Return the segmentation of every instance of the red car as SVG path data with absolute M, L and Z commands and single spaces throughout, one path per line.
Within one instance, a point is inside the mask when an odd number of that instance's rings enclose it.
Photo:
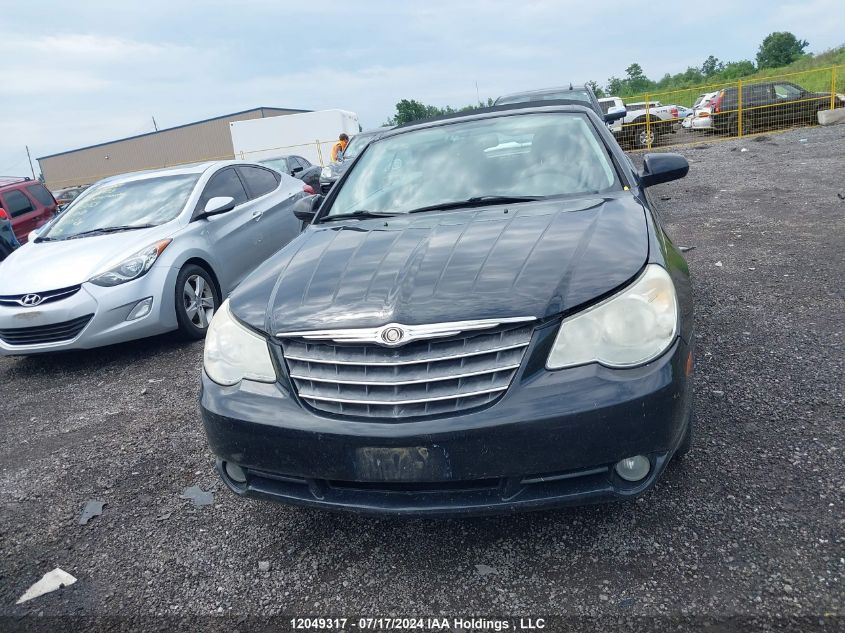
M 11 221 L 13 230 L 17 238 L 22 244 L 26 242 L 31 231 L 40 227 L 57 214 L 57 201 L 45 186 L 39 182 L 28 178 L 0 184 L 0 208 L 5 210 Z

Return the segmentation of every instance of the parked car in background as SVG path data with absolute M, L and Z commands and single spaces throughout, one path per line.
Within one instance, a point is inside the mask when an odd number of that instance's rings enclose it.
M 373 140 L 393 128 L 391 127 L 380 128 L 361 132 L 351 138 L 347 147 L 343 154 L 343 159 L 338 162 L 333 162 L 323 167 L 319 176 L 319 187 L 314 189 L 325 194 L 341 176 L 365 147 Z
M 321 167 L 313 164 L 304 157 L 293 155 L 288 155 L 259 160 L 259 163 L 267 166 L 281 173 L 286 174 L 299 179 L 311 186 L 315 193 L 319 191 Z
M 301 199 L 295 212 L 310 226 L 247 278 L 214 316 L 205 344 L 200 404 L 203 422 L 222 479 L 236 494 L 324 508 L 396 514 L 456 514 L 501 512 L 637 497 L 652 486 L 672 458 L 688 452 L 692 439 L 692 295 L 686 261 L 665 234 L 646 188 L 685 176 L 689 165 L 681 155 L 665 153 L 645 155 L 642 171 L 636 172 L 599 115 L 582 105 L 533 104 L 462 114 L 400 127 L 371 142 L 328 195 Z
M 4 209 L 0 206 L 0 263 L 9 255 L 20 246 L 20 244 L 14 233 L 9 216 Z
M 812 125 L 818 122 L 818 111 L 830 109 L 832 95 L 828 92 L 811 92 L 794 83 L 786 81 L 770 81 L 744 84 L 742 90 L 742 132 L 748 133 L 798 125 Z M 721 134 L 737 134 L 739 130 L 738 91 L 735 86 L 719 90 L 712 103 L 712 120 L 714 129 Z M 845 103 L 838 96 L 834 96 L 834 107 L 844 107 Z
M 15 234 L 19 242 L 25 243 L 30 232 L 42 226 L 56 215 L 58 205 L 52 194 L 39 182 L 26 177 L 15 181 L 0 185 L 0 205 L 6 212 L 10 219 Z
M 678 117 L 682 122 L 684 118 L 694 113 L 692 107 L 688 108 L 684 106 L 677 105 L 678 113 Z
M 557 87 L 520 92 L 498 97 L 494 102 L 494 106 L 525 104 L 535 102 L 557 101 L 583 105 L 592 109 L 609 124 L 625 117 L 627 113 L 624 104 L 614 104 L 610 107 L 603 108 L 590 85 L 575 85 L 571 84 L 567 87 Z
M 712 130 L 711 105 L 712 101 L 719 92 L 709 92 L 699 96 L 693 104 L 692 113 L 687 116 L 682 123 L 685 128 L 698 131 L 705 131 Z
M 604 111 L 613 108 L 625 108 L 627 112 L 623 119 L 611 123 L 610 128 L 617 140 L 625 147 L 632 147 L 636 149 L 642 149 L 656 144 L 662 136 L 671 133 L 675 133 L 680 124 L 678 106 L 672 105 L 663 106 L 659 101 L 627 103 L 618 97 L 612 96 L 597 100 Z
M 100 181 L 3 262 L 0 277 L 0 355 L 25 355 L 69 349 L 90 348 L 177 330 L 186 338 L 202 338 L 216 309 L 247 274 L 301 231 L 301 221 L 292 214 L 292 205 L 303 196 L 303 182 L 260 165 L 237 161 L 218 161 L 116 176 Z
M 64 208 L 91 185 L 83 185 L 81 186 L 69 187 L 56 190 L 52 192 L 55 199 L 60 210 Z

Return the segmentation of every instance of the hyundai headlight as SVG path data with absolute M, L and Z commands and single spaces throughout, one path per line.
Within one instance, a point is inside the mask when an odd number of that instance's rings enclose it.
M 276 382 L 277 378 L 268 347 L 268 343 L 265 338 L 242 325 L 231 315 L 227 299 L 214 315 L 206 334 L 203 363 L 206 374 L 216 383 L 226 386 L 232 386 L 244 379 L 269 383 Z
M 166 239 L 147 247 L 124 260 L 115 266 L 93 277 L 89 281 L 99 286 L 112 287 L 143 276 L 149 270 L 160 255 L 172 240 Z
M 678 333 L 678 305 L 674 286 L 668 272 L 659 265 L 649 264 L 635 282 L 614 296 L 563 321 L 546 363 L 547 369 L 558 369 L 596 362 L 612 368 L 633 367 L 647 362 L 661 355 L 674 341 Z

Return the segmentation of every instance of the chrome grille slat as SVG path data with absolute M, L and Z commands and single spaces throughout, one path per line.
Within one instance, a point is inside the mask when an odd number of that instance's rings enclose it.
M 508 388 L 505 386 L 474 392 L 459 394 L 455 394 L 417 399 L 395 400 L 377 400 L 363 399 L 359 400 L 343 398 L 331 396 L 318 396 L 306 393 L 300 393 L 300 397 L 306 400 L 337 402 L 347 404 L 364 404 L 370 406 L 390 406 L 414 404 L 418 404 L 443 400 L 449 400 L 458 399 L 464 397 L 472 397 L 502 391 Z
M 303 357 L 303 356 L 285 354 L 286 360 L 295 360 L 312 363 L 321 363 L 341 365 L 349 365 L 396 366 L 416 364 L 446 360 L 463 358 L 490 353 L 490 349 L 462 354 L 458 354 L 436 358 L 416 360 L 386 361 L 375 362 L 366 360 L 361 361 L 324 359 Z M 528 342 L 501 348 L 498 351 L 523 348 L 527 346 Z
M 282 337 L 282 349 L 290 376 L 300 398 L 313 408 L 335 414 L 379 418 L 405 418 L 417 416 L 455 413 L 489 404 L 501 397 L 510 385 L 521 363 L 533 332 L 533 325 L 508 323 L 496 329 L 466 332 L 440 339 L 422 340 L 391 348 L 372 343 L 342 343 Z

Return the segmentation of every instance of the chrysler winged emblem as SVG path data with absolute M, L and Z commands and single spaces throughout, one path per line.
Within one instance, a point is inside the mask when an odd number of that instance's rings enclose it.
M 390 323 L 376 328 L 347 328 L 323 330 L 280 332 L 275 335 L 279 338 L 301 338 L 307 340 L 330 340 L 338 343 L 365 344 L 373 343 L 389 347 L 397 347 L 414 341 L 453 336 L 466 331 L 484 330 L 506 324 L 535 321 L 535 317 L 526 316 L 494 319 L 486 319 L 416 325 L 405 325 L 397 323 Z

